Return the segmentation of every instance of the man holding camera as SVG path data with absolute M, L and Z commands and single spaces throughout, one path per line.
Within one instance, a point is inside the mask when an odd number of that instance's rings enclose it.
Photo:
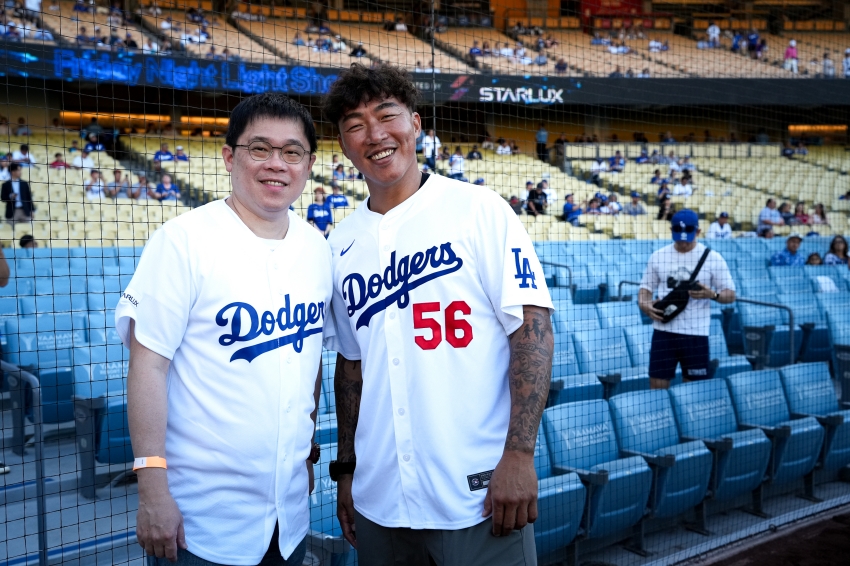
M 726 304 L 735 301 L 735 286 L 725 260 L 715 251 L 706 252 L 707 247 L 695 240 L 700 233 L 698 216 L 694 211 L 686 209 L 675 214 L 670 222 L 674 243 L 654 252 L 650 258 L 642 280 L 639 295 L 639 308 L 653 320 L 654 330 L 650 352 L 649 374 L 652 389 L 667 389 L 675 377 L 677 366 L 681 363 L 684 382 L 710 378 L 709 334 L 710 324 L 710 300 Z M 655 293 L 660 300 L 652 299 Z

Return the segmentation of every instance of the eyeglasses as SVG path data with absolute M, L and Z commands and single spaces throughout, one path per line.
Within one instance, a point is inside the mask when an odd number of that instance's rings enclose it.
M 676 225 L 672 227 L 672 231 L 676 233 L 680 233 L 684 232 L 689 234 L 694 232 L 695 230 L 696 232 L 697 227 L 693 226 L 686 226 Z
M 292 144 L 281 147 L 276 147 L 263 142 L 254 142 L 248 145 L 238 144 L 234 147 L 241 147 L 246 148 L 251 158 L 255 161 L 263 162 L 268 160 L 276 149 L 279 153 L 282 160 L 289 164 L 299 164 L 309 152 L 299 145 Z

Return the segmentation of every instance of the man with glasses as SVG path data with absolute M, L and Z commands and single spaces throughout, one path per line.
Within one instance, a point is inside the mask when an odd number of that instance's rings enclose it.
M 654 252 L 650 258 L 641 283 L 639 294 L 639 308 L 652 319 L 654 329 L 650 352 L 649 375 L 652 389 L 667 389 L 676 375 L 677 366 L 681 364 L 684 382 L 710 378 L 709 332 L 711 311 L 710 300 L 725 304 L 735 301 L 735 286 L 725 260 L 715 251 L 710 251 L 696 278 L 686 306 L 675 318 L 665 323 L 665 312 L 657 307 L 652 294 L 657 294 L 658 300 L 665 298 L 679 283 L 688 282 L 707 247 L 695 240 L 700 232 L 697 213 L 687 208 L 675 214 L 670 222 L 674 243 Z
M 309 521 L 308 496 L 312 489 L 312 465 L 319 460 L 318 446 L 312 442 L 321 383 L 320 362 L 322 343 L 332 295 L 331 252 L 323 236 L 288 208 L 303 192 L 316 158 L 316 132 L 309 111 L 280 93 L 268 93 L 244 99 L 232 112 L 222 152 L 225 168 L 231 173 L 232 195 L 172 219 L 154 233 L 116 309 L 116 327 L 129 351 L 128 414 L 139 487 L 137 540 L 149 555 L 156 555 L 158 564 L 300 565 L 304 559 Z

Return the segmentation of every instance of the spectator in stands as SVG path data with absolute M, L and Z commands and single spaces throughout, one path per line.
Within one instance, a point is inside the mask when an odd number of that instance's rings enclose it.
M 16 163 L 12 163 L 9 167 L 10 179 L 4 182 L 0 191 L 0 200 L 6 203 L 5 219 L 11 224 L 18 222 L 27 222 L 31 220 L 33 209 L 33 202 L 32 195 L 29 183 L 21 179 L 21 166 Z
M 473 144 L 473 145 L 470 151 L 467 155 L 466 158 L 470 160 L 478 160 L 482 159 L 482 155 L 479 150 L 477 144 Z
M 669 129 L 662 138 L 662 143 L 669 144 L 678 143 Z M 676 160 L 675 153 L 671 150 L 669 154 L 668 159 Z
M 805 264 L 805 259 L 802 254 L 798 253 L 799 248 L 802 241 L 802 236 L 797 233 L 792 233 L 786 241 L 786 249 L 776 253 L 770 258 L 770 266 L 801 266 Z
M 797 224 L 797 220 L 794 213 L 791 210 L 789 202 L 784 202 L 779 205 L 778 211 L 782 218 L 785 225 L 793 225 Z
M 784 53 L 784 69 L 789 71 L 794 74 L 798 74 L 798 53 L 796 45 L 796 40 L 791 39 Z
M 162 31 L 167 31 L 172 29 L 178 30 L 178 26 L 173 23 L 171 16 L 167 16 L 165 19 L 160 22 L 159 26 Z
M 599 157 L 591 164 L 590 173 L 590 177 L 588 182 L 599 185 L 602 183 L 601 174 L 608 171 L 608 162 Z
M 615 69 L 616 70 L 609 74 L 609 78 L 624 78 L 624 76 L 621 68 L 618 64 Z
M 707 237 L 709 239 L 728 239 L 732 237 L 732 229 L 728 220 L 729 216 L 727 212 L 721 212 L 717 217 L 715 221 L 711 223 Z
M 470 57 L 474 59 L 476 57 L 482 56 L 483 54 L 480 48 L 479 47 L 479 42 L 477 41 L 473 41 L 473 44 L 469 51 L 469 53 Z
M 0 136 L 4 137 L 12 135 L 12 130 L 7 118 L 0 116 Z
M 130 189 L 128 192 L 128 197 L 133 199 L 142 200 L 148 199 L 149 193 L 154 189 L 148 182 L 146 173 L 143 170 L 136 173 L 138 180 Z
M 785 223 L 780 213 L 777 209 L 776 201 L 773 199 L 768 199 L 765 208 L 760 212 L 758 220 L 757 232 L 759 236 L 762 236 L 765 230 L 774 226 L 783 226 Z
M 35 30 L 32 34 L 31 38 L 35 40 L 48 41 L 54 41 L 54 38 L 51 32 L 42 28 L 40 24 L 36 23 L 35 26 Z
M 809 225 L 811 222 L 811 218 L 806 212 L 805 204 L 802 202 L 798 202 L 795 206 L 795 210 L 793 216 L 794 220 L 792 224 L 801 225 Z M 787 219 L 785 224 L 788 224 Z M 783 220 L 785 217 L 783 214 Z
M 538 130 L 535 135 L 536 145 L 536 151 L 538 159 L 545 162 L 548 161 L 548 153 L 547 149 L 548 139 L 548 132 L 545 127 L 545 124 L 541 122 Z
M 333 209 L 341 207 L 348 207 L 349 203 L 346 197 L 342 192 L 340 185 L 337 183 L 332 183 L 332 194 L 328 196 L 326 201 L 329 207 Z M 342 165 L 339 166 L 341 169 Z
M 714 48 L 720 47 L 720 28 L 714 21 L 710 21 L 707 30 L 708 43 L 709 47 Z
M 811 220 L 812 225 L 829 225 L 828 219 L 824 207 L 823 203 L 815 204 L 815 210 L 812 216 Z
M 83 0 L 76 0 L 75 4 L 73 5 L 72 10 L 73 12 L 86 13 L 89 11 L 87 6 L 84 2 Z
M 351 51 L 350 56 L 359 58 L 364 56 L 366 55 L 366 51 L 363 47 L 362 42 L 359 42 L 357 46 Z
M 624 171 L 626 164 L 626 160 L 622 157 L 621 151 L 617 150 L 614 156 L 610 157 L 608 161 L 608 170 L 615 173 L 619 173 Z
M 137 50 L 139 47 L 132 34 L 133 33 L 127 33 L 124 42 L 125 47 L 129 50 Z
M 557 203 L 557 197 L 554 190 L 550 189 L 549 183 L 547 179 L 543 179 L 537 184 L 543 191 L 546 195 L 547 199 L 547 203 Z
M 348 46 L 341 37 L 342 36 L 336 34 L 330 44 L 331 52 L 336 53 L 343 53 L 348 50 Z
M 65 169 L 70 167 L 70 165 L 64 161 L 62 153 L 56 153 L 54 156 L 54 161 L 49 164 L 50 169 Z
M 757 59 L 762 59 L 767 55 L 768 49 L 767 41 L 765 38 L 761 38 L 757 47 L 756 55 Z
M 497 141 L 498 145 L 496 149 L 496 155 L 511 155 L 511 148 L 508 144 L 507 140 L 503 138 L 499 138 Z
M 346 180 L 357 180 L 362 179 L 362 177 L 360 173 L 353 167 L 349 167 L 349 170 L 347 175 L 346 176 Z
M 688 290 L 688 302 L 675 304 L 681 310 L 675 318 L 665 322 L 666 310 L 657 306 L 654 296 L 664 300 L 678 285 L 686 285 L 700 260 L 706 252 L 706 247 L 696 241 L 700 232 L 698 216 L 694 211 L 686 209 L 674 215 L 671 220 L 672 244 L 653 253 L 644 272 L 639 293 L 639 308 L 653 320 L 653 333 L 650 351 L 649 373 L 651 389 L 668 389 L 680 363 L 684 382 L 711 378 L 709 343 L 709 333 L 711 314 L 710 301 L 726 304 L 733 303 L 736 295 L 735 285 L 725 260 L 715 251 L 710 251 L 696 278 L 697 290 Z
M 438 160 L 443 161 L 448 161 L 452 155 L 449 151 L 448 147 L 447 146 L 443 146 L 438 156 Z
M 32 129 L 28 126 L 24 117 L 19 117 L 17 127 L 15 133 L 16 136 L 28 136 L 32 135 Z
M 327 238 L 328 234 L 330 233 L 333 222 L 333 216 L 326 200 L 323 187 L 317 187 L 314 191 L 314 203 L 309 204 L 307 212 L 307 221 L 318 230 Z
M 97 116 L 91 118 L 90 124 L 86 127 L 85 131 L 86 135 L 93 133 L 99 136 L 104 133 L 104 128 L 100 125 Z
M 675 212 L 675 208 L 670 197 L 666 195 L 661 197 L 659 201 L 659 210 L 656 220 L 671 220 Z
M 780 154 L 784 157 L 791 159 L 794 157 L 795 153 L 794 149 L 791 147 L 790 142 L 785 141 L 783 147 Z
M 98 152 L 105 151 L 104 145 L 100 142 L 97 134 L 90 132 L 87 137 L 87 142 L 84 148 L 88 153 Z
M 515 54 L 513 49 L 510 47 L 509 43 L 505 42 L 499 50 L 499 56 L 507 58 L 513 58 Z
M 599 199 L 594 197 L 590 199 L 585 210 L 583 214 L 596 216 L 597 215 L 602 215 L 603 211 L 601 210 L 602 204 Z
M 442 145 L 439 138 L 435 134 L 434 129 L 428 129 L 425 137 L 422 142 L 423 154 L 426 163 L 432 171 L 436 169 L 436 158 Z
M 209 51 L 204 55 L 205 59 L 210 60 L 220 60 L 221 56 L 217 53 L 216 54 L 215 46 L 211 45 Z
M 394 27 L 395 31 L 405 32 L 409 30 L 408 29 L 406 25 L 402 16 L 397 16 L 396 18 L 395 25 Z
M 689 176 L 682 178 L 681 182 L 674 184 L 672 194 L 675 196 L 680 196 L 689 197 L 693 195 L 693 186 L 691 182 L 692 178 Z
M 339 163 L 332 173 L 332 177 L 333 181 L 341 182 L 345 180 L 345 173 L 343 164 Z
M 154 154 L 154 162 L 166 162 L 174 160 L 174 155 L 169 151 L 169 147 L 167 143 L 161 143 L 161 149 Z
M 465 166 L 463 153 L 460 146 L 456 146 L 455 153 L 449 157 L 449 177 L 456 180 L 462 180 L 464 176 Z
M 143 46 L 142 50 L 143 54 L 154 55 L 158 53 L 159 49 L 158 45 L 149 38 L 146 37 Z
M 176 147 L 176 151 L 174 155 L 174 160 L 178 161 L 189 162 L 189 157 L 184 151 L 184 147 L 179 145 Z
M 732 53 L 741 53 L 742 47 L 743 42 L 744 44 L 745 39 L 743 35 L 742 35 L 740 31 L 736 31 L 733 38 L 731 49 Z
M 564 58 L 562 57 L 558 59 L 555 65 L 555 70 L 557 75 L 565 75 L 568 70 L 568 65 Z
M 824 52 L 821 68 L 822 78 L 835 78 L 835 63 L 831 58 L 828 52 Z
M 848 265 L 848 245 L 846 239 L 840 235 L 836 235 L 831 242 L 828 253 L 824 256 L 824 263 L 827 265 Z
M 303 38 L 300 31 L 297 31 L 294 36 L 293 39 L 293 45 L 298 47 L 305 46 L 306 46 L 306 43 Z
M 28 167 L 38 164 L 35 158 L 29 150 L 28 144 L 22 144 L 19 149 L 13 152 L 11 161 L 18 164 L 22 167 Z
M 0 155 L 0 183 L 11 179 L 11 175 L 9 170 L 10 166 L 10 162 L 8 156 Z
M 528 192 L 528 195 L 526 201 L 526 210 L 527 214 L 534 216 L 542 215 L 546 214 L 548 206 L 547 198 L 542 186 L 539 185 Z
M 798 142 L 795 149 L 795 154 L 800 155 L 808 155 L 808 150 L 802 141 L 798 141 Z
M 646 215 L 647 213 L 646 209 L 641 199 L 641 194 L 633 190 L 630 195 L 631 201 L 623 206 L 623 212 L 626 214 L 631 216 Z
M 665 178 L 661 176 L 660 171 L 659 169 L 655 169 L 654 172 L 653 176 L 651 179 L 650 183 L 660 185 L 665 179 Z
M 850 200 L 850 190 L 848 190 L 845 194 L 840 196 L 839 199 L 840 200 Z
M 816 252 L 809 254 L 806 260 L 805 265 L 823 265 L 824 263 L 820 255 Z
M 583 213 L 582 206 L 574 203 L 574 195 L 571 193 L 566 195 L 565 199 L 565 203 L 563 207 L 563 220 L 575 226 L 579 226 L 579 216 Z
M 172 182 L 172 177 L 168 174 L 162 174 L 160 182 L 152 193 L 148 193 L 150 197 L 156 200 L 163 201 L 178 200 L 181 195 L 178 186 Z
M 91 38 L 87 34 L 85 26 L 81 26 L 76 37 L 76 42 L 78 46 L 83 47 L 88 47 L 91 43 Z
M 845 79 L 850 79 L 850 48 L 845 50 L 845 54 L 844 58 L 842 62 L 843 69 L 843 75 Z
M 665 178 L 660 184 L 657 193 L 657 197 L 659 204 L 663 198 L 669 198 L 672 194 L 672 190 L 669 185 L 668 181 Z
M 26 234 L 21 237 L 19 241 L 19 247 L 23 249 L 35 249 L 39 247 L 38 241 L 30 234 Z
M 760 40 L 760 36 L 756 29 L 753 28 L 747 36 L 747 51 L 750 58 L 756 59 L 758 56 L 757 52 Z
M 508 199 L 508 203 L 514 213 L 518 216 L 522 214 L 522 210 L 523 206 L 522 200 L 517 197 L 518 196 L 513 195 Z
M 623 207 L 618 201 L 618 195 L 613 192 L 608 195 L 606 205 L 607 209 L 607 213 L 611 215 L 617 215 L 623 211 Z
M 97 200 L 102 199 L 105 194 L 105 185 L 102 178 L 101 179 L 100 171 L 96 169 L 92 169 L 90 172 L 90 178 L 84 182 L 85 195 L 88 200 Z
M 89 155 L 89 152 L 83 149 L 80 154 L 75 157 L 72 161 L 72 167 L 76 169 L 92 169 L 96 166 L 93 160 Z
M 540 66 L 546 66 L 548 63 L 548 58 L 545 52 L 541 51 L 536 54 L 533 60 L 533 64 Z
M 114 179 L 107 186 L 105 190 L 105 195 L 112 198 L 128 198 L 130 189 L 129 183 L 129 179 L 123 177 L 122 170 L 116 169 L 113 171 Z

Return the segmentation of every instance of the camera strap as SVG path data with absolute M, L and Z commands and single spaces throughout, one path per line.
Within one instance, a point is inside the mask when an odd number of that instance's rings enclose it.
M 690 284 L 694 283 L 707 258 L 711 251 L 707 246 L 694 270 L 688 282 Z

